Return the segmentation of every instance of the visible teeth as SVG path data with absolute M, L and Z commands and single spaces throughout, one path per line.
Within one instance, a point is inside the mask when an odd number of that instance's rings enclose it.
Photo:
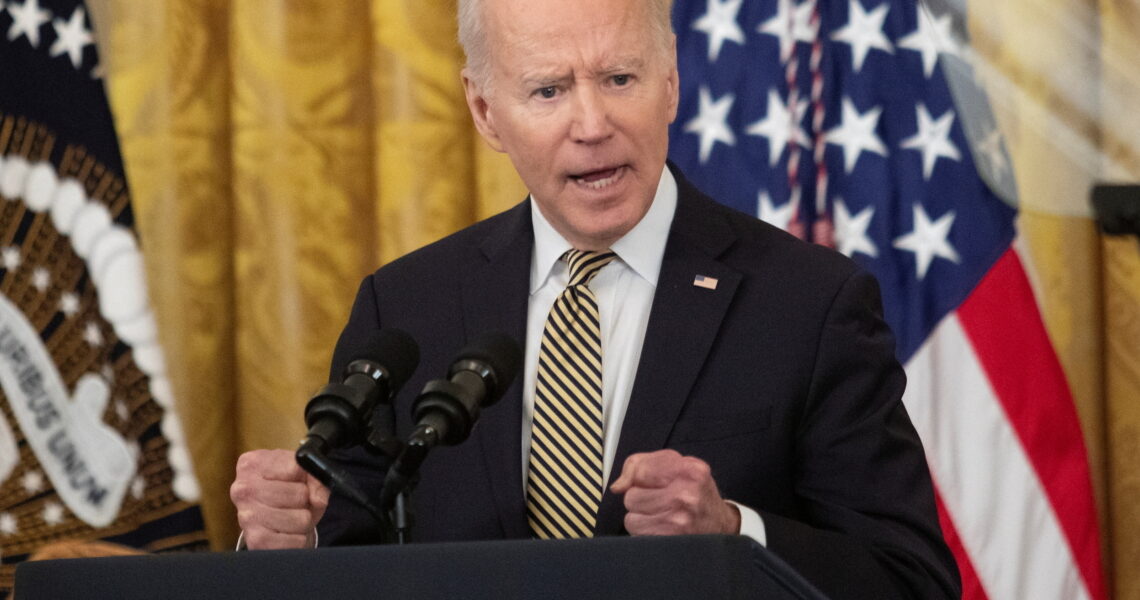
M 584 179 L 578 178 L 579 183 L 584 186 L 594 190 L 599 190 L 613 183 L 619 176 L 621 171 L 618 169 L 611 176 L 590 182 L 585 181 Z

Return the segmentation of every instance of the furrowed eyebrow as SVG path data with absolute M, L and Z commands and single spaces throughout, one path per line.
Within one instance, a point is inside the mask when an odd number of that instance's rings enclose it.
M 535 73 L 523 77 L 522 82 L 528 87 L 546 87 L 563 83 L 570 79 L 569 75 L 553 73 Z
M 599 71 L 599 75 L 605 76 L 634 71 L 639 71 L 643 69 L 645 65 L 645 61 L 639 58 L 631 58 L 629 59 L 621 60 Z
M 526 89 L 533 89 L 554 86 L 566 83 L 574 78 L 573 74 L 537 71 L 523 76 L 521 82 Z M 637 57 L 631 57 L 618 60 L 594 72 L 593 77 L 606 77 L 645 69 L 646 61 Z

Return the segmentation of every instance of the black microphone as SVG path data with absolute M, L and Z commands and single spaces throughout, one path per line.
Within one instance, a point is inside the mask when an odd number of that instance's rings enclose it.
M 460 351 L 448 370 L 447 379 L 438 379 L 428 382 L 413 404 L 412 413 L 416 427 L 409 439 L 409 444 L 420 438 L 430 445 L 457 445 L 466 439 L 479 416 L 481 408 L 490 406 L 498 401 L 517 375 L 522 359 L 521 350 L 514 340 L 503 334 L 493 333 L 482 335 Z
M 522 353 L 517 343 L 507 335 L 491 333 L 480 336 L 459 352 L 449 369 L 447 379 L 438 379 L 428 382 L 413 404 L 413 419 L 416 425 L 401 453 L 387 473 L 380 497 L 380 506 L 385 510 L 390 509 L 400 493 L 411 483 L 429 450 L 437 445 L 454 445 L 466 440 L 482 409 L 498 401 L 517 375 L 522 359 Z
M 347 354 L 353 358 L 346 367 L 341 382 L 327 384 L 307 403 L 305 410 L 305 422 L 309 429 L 304 445 L 312 444 L 322 454 L 333 448 L 347 447 L 359 444 L 368 432 L 368 424 L 377 403 L 388 403 L 414 371 L 419 361 L 419 349 L 410 335 L 397 329 L 382 329 L 368 336 L 361 345 Z

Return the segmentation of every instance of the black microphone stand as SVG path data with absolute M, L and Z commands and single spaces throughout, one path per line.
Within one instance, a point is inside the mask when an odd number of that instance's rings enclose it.
M 483 406 L 493 404 L 514 378 L 521 360 L 521 351 L 513 340 L 500 334 L 488 334 L 483 336 L 461 351 L 449 369 L 448 378 L 429 381 L 413 403 L 413 422 L 417 424 L 405 443 L 397 437 L 392 404 L 384 403 L 370 412 L 367 424 L 362 427 L 353 417 L 361 412 L 358 407 L 371 406 L 352 395 L 355 390 L 331 384 L 310 403 L 312 410 L 306 408 L 306 419 L 312 432 L 302 443 L 297 452 L 297 461 L 332 490 L 344 496 L 366 510 L 380 526 L 382 543 L 406 544 L 410 541 L 413 518 L 409 511 L 409 496 L 419 480 L 419 469 L 431 449 L 438 445 L 456 445 L 467 438 Z M 325 422 L 355 424 L 350 437 L 371 454 L 387 456 L 391 460 L 376 504 L 352 484 L 347 474 L 327 460 L 327 453 L 333 445 L 327 442 L 328 436 L 344 435 Z
M 374 444 L 393 451 L 398 444 L 400 449 L 386 473 L 379 499 L 380 510 L 393 516 L 397 543 L 405 543 L 410 535 L 411 519 L 407 512 L 407 499 L 419 479 L 419 469 L 431 449 L 438 445 L 456 445 L 467 439 L 479 415 L 481 407 L 495 403 L 514 378 L 521 360 L 521 352 L 514 340 L 500 334 L 485 334 L 463 349 L 449 368 L 447 378 L 428 381 L 412 405 L 414 429 L 405 443 L 387 439 L 388 445 L 378 442 Z
M 382 510 L 391 515 L 397 544 L 404 544 L 410 542 L 410 532 L 413 522 L 412 515 L 408 512 L 407 505 L 408 498 L 419 480 L 419 468 L 429 451 L 435 444 L 435 429 L 420 426 L 412 435 L 388 469 L 380 495 L 379 504 Z M 425 428 L 428 435 L 423 435 Z
M 400 488 L 392 498 L 387 497 L 388 481 L 395 466 L 399 463 L 399 459 L 408 450 L 408 445 L 400 441 L 392 432 L 392 427 L 374 427 L 363 445 L 370 453 L 387 455 L 393 461 L 389 466 L 378 504 L 378 508 L 385 516 L 387 520 L 381 523 L 381 527 L 386 527 L 385 538 L 391 539 L 400 546 L 411 542 L 410 534 L 414 519 L 409 509 L 408 498 L 420 478 L 417 472 L 404 480 Z
M 352 480 L 348 473 L 334 464 L 328 457 L 330 446 L 321 435 L 308 435 L 301 443 L 296 453 L 296 462 L 332 491 L 346 498 L 365 510 L 380 527 L 381 544 L 406 544 L 410 542 L 410 533 L 414 520 L 409 508 L 408 499 L 419 479 L 418 469 L 432 443 L 426 444 L 424 438 L 413 435 L 406 444 L 394 435 L 394 425 L 378 411 L 372 415 L 367 428 L 368 434 L 360 445 L 371 454 L 392 459 L 378 503 L 372 501 Z
M 328 445 L 321 437 L 310 435 L 303 440 L 296 453 L 296 460 L 300 465 L 334 493 L 342 495 L 365 510 L 380 525 L 381 543 L 386 544 L 392 543 L 395 538 L 392 522 L 386 511 L 375 504 L 355 485 L 345 471 L 337 467 L 327 457 Z
M 374 503 L 355 483 L 346 471 L 329 460 L 329 453 L 335 447 L 327 440 L 337 435 L 336 430 L 325 425 L 318 424 L 311 428 L 312 432 L 301 443 L 296 453 L 297 463 L 332 491 L 346 498 L 362 508 L 374 519 L 380 530 L 380 544 L 406 543 L 411 522 L 407 509 L 406 498 L 402 497 L 396 506 L 389 502 Z M 383 455 L 395 462 L 403 453 L 405 444 L 395 436 L 391 405 L 381 405 L 369 415 L 368 421 L 355 431 L 364 434 L 360 440 L 360 446 L 372 455 Z M 352 391 L 332 388 L 349 395 Z M 331 404 L 327 410 L 334 410 L 339 405 Z

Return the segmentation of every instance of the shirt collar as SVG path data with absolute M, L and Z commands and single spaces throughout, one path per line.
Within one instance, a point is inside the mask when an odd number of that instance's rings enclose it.
M 664 167 L 652 204 L 644 217 L 624 236 L 612 245 L 611 250 L 636 273 L 651 284 L 656 286 L 666 244 L 678 197 L 678 190 L 676 181 L 669 169 Z M 551 225 L 531 197 L 531 212 L 535 243 L 531 266 L 530 293 L 534 293 L 544 285 L 562 255 L 573 247 Z

